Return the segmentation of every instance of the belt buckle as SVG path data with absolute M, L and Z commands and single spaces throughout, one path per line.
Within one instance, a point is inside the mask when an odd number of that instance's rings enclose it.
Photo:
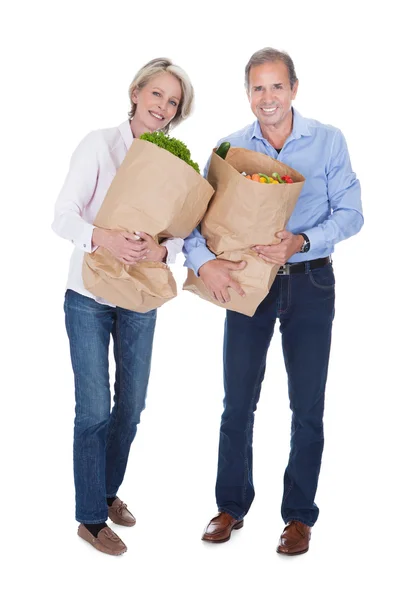
M 290 270 L 291 264 L 287 263 L 286 264 L 281 266 L 279 269 L 278 274 L 281 275 L 288 275 L 290 274 Z

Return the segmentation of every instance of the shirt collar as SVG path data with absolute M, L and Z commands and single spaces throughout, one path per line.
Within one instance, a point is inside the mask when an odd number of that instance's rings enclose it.
M 293 108 L 293 127 L 292 132 L 290 137 L 293 139 L 298 139 L 304 136 L 311 136 L 312 134 L 309 128 L 308 119 L 304 118 L 298 111 Z
M 288 139 L 298 139 L 304 136 L 308 136 L 312 135 L 309 128 L 308 124 L 308 120 L 303 117 L 298 111 L 292 108 L 293 114 L 293 126 L 292 131 Z M 254 124 L 252 133 L 251 138 L 264 139 L 261 131 L 260 124 L 257 119 Z
M 126 119 L 118 128 L 120 132 L 127 150 L 129 149 L 132 143 L 134 138 L 133 135 L 130 125 L 130 121 Z
M 260 125 L 258 120 L 256 120 L 254 124 L 252 133 L 251 135 L 251 139 L 253 138 L 260 139 L 264 139 L 261 130 Z

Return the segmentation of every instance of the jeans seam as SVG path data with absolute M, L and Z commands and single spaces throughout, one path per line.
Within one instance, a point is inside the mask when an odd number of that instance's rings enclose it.
M 119 311 L 117 311 L 116 320 L 116 326 L 117 340 L 119 355 L 119 364 L 118 369 L 119 367 L 120 383 L 120 392 L 119 396 L 122 397 L 124 392 L 123 387 L 123 381 L 124 383 L 123 374 L 123 367 L 122 369 L 123 362 L 123 358 L 121 337 L 120 326 L 120 316 Z
M 242 499 L 244 504 L 246 503 L 247 489 L 247 483 L 249 475 L 249 463 L 247 453 L 248 438 L 251 420 L 252 419 L 251 414 L 251 412 L 248 416 L 247 426 L 246 426 L 245 449 L 245 456 L 244 473 L 243 490 Z M 253 395 L 252 400 L 252 404 L 253 406 L 254 397 Z
M 245 445 L 247 446 L 250 427 L 252 419 L 253 410 L 252 409 L 255 401 L 256 393 L 257 388 L 261 385 L 260 381 L 261 373 L 263 369 L 263 360 L 259 369 L 258 375 L 253 391 L 251 405 L 251 410 L 248 416 L 246 431 Z M 245 447 L 245 458 L 244 481 L 242 499 L 245 505 L 246 502 L 247 484 L 249 473 L 249 463 L 246 450 L 248 449 Z
M 280 315 L 282 311 L 282 298 L 283 282 L 283 278 L 281 277 L 279 281 L 280 281 L 279 291 L 278 298 L 278 307 L 277 314 Z
M 70 341 L 71 365 L 74 377 L 74 388 L 75 395 L 74 393 L 75 407 L 75 414 L 77 411 L 77 396 L 79 396 L 80 388 L 79 381 L 79 377 L 75 375 L 74 363 L 75 345 L 70 337 L 70 333 L 71 329 L 69 314 L 69 306 L 66 300 L 66 311 L 65 309 L 66 321 L 67 335 Z
M 280 302 L 280 308 L 278 312 L 279 316 L 284 315 L 288 312 L 290 308 L 291 296 L 291 275 L 285 276 L 286 275 L 282 276 L 281 275 L 281 279 L 280 284 L 281 282 L 280 291 L 280 296 L 282 296 L 283 282 L 284 278 L 288 276 L 288 284 L 287 288 L 288 292 L 287 297 L 287 305 L 285 310 L 281 310 L 281 299 Z
M 291 483 L 288 490 L 287 491 L 287 492 L 283 498 L 283 505 L 284 503 L 288 497 L 293 488 L 293 482 L 291 482 Z
M 116 318 L 116 340 L 118 352 L 118 364 L 116 364 L 116 374 L 118 370 L 119 382 L 119 394 L 118 398 L 116 397 L 115 405 L 118 412 L 120 409 L 120 399 L 122 395 L 122 380 L 123 382 L 122 373 L 122 360 L 121 341 L 119 321 L 119 316 L 117 311 Z M 109 432 L 107 441 L 106 446 L 106 452 L 108 448 L 109 448 L 117 427 L 117 421 L 118 413 L 114 421 L 113 429 Z

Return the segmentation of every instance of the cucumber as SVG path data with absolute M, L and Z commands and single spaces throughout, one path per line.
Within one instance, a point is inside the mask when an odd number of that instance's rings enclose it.
M 216 151 L 216 154 L 221 158 L 224 160 L 226 157 L 231 145 L 230 142 L 222 142 Z

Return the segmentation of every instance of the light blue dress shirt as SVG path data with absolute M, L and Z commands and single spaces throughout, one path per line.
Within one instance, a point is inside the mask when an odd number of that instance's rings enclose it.
M 310 251 L 306 254 L 297 252 L 288 261 L 292 263 L 326 257 L 333 253 L 335 244 L 356 234 L 361 228 L 363 224 L 360 183 L 352 169 L 345 138 L 339 129 L 302 116 L 293 108 L 293 130 L 279 153 L 274 148 L 263 136 L 258 121 L 220 140 L 216 146 L 223 141 L 229 141 L 233 147 L 240 147 L 266 154 L 286 164 L 301 173 L 305 178 L 305 183 L 286 229 L 294 234 L 305 233 L 310 241 Z M 194 230 L 184 241 L 183 251 L 186 258 L 185 266 L 193 269 L 196 274 L 202 265 L 216 256 L 207 249 L 205 240 L 198 230 Z M 204 171 L 206 176 L 210 159 Z M 255 245 L 260 242 L 255 239 Z

